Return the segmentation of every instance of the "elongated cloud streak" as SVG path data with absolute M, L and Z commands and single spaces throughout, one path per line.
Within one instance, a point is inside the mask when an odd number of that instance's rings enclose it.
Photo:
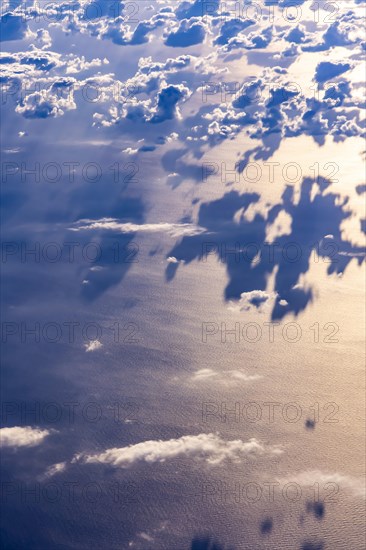
M 111 230 L 123 233 L 135 233 L 139 232 L 156 233 L 166 233 L 173 237 L 184 236 L 192 236 L 203 233 L 207 230 L 194 224 L 186 223 L 170 223 L 166 222 L 141 224 L 120 222 L 119 220 L 111 218 L 103 218 L 98 220 L 79 220 L 74 226 L 68 229 L 72 231 L 93 230 Z
M 267 447 L 254 438 L 246 442 L 239 440 L 224 441 L 218 434 L 209 433 L 194 436 L 190 435 L 165 441 L 159 440 L 151 440 L 120 448 L 111 448 L 99 454 L 91 455 L 78 455 L 74 458 L 74 462 L 79 461 L 86 463 L 99 463 L 108 464 L 122 468 L 127 468 L 138 462 L 145 462 L 149 463 L 162 462 L 179 457 L 184 457 L 204 461 L 211 465 L 217 465 L 228 459 L 237 462 L 247 456 L 270 454 L 281 454 L 281 449 L 274 447 Z

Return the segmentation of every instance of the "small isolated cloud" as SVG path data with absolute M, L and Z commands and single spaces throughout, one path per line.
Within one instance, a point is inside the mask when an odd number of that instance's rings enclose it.
M 273 305 L 277 295 L 277 293 L 273 292 L 269 292 L 261 290 L 252 290 L 254 291 L 245 292 L 241 294 L 240 300 L 237 306 L 241 311 L 250 311 L 254 309 L 261 311 L 263 307 L 269 305 Z
M 221 383 L 235 380 L 235 381 L 239 380 L 244 382 L 248 382 L 256 380 L 262 377 L 259 375 L 249 375 L 239 370 L 232 370 L 221 372 L 209 368 L 205 368 L 199 370 L 195 372 L 192 378 L 193 381 L 210 380 L 216 381 Z
M 181 260 L 178 260 L 177 258 L 173 256 L 170 256 L 166 259 L 167 263 L 174 264 L 185 263 Z
M 0 429 L 0 446 L 3 447 L 17 448 L 22 447 L 33 447 L 38 445 L 42 443 L 45 438 L 51 433 L 49 430 L 42 430 L 38 428 L 34 428 L 27 426 L 29 427 L 18 427 L 4 428 Z
M 92 352 L 97 350 L 101 348 L 104 345 L 98 340 L 93 340 L 88 343 L 84 345 L 86 353 L 87 352 Z
M 51 465 L 48 469 L 47 467 L 47 469 L 43 476 L 43 479 L 52 477 L 57 474 L 63 472 L 66 468 L 66 462 L 62 462 Z
M 159 440 L 150 440 L 120 448 L 111 448 L 99 454 L 91 455 L 78 455 L 72 460 L 75 462 L 108 464 L 120 468 L 127 468 L 137 463 L 145 462 L 150 464 L 158 462 L 164 462 L 179 457 L 183 457 L 203 461 L 211 465 L 217 465 L 226 460 L 231 460 L 239 463 L 245 456 L 254 456 L 266 454 L 279 454 L 283 452 L 277 447 L 267 447 L 254 438 L 244 442 L 240 439 L 228 441 L 223 440 L 218 434 L 209 433 L 209 434 L 190 435 L 165 441 Z

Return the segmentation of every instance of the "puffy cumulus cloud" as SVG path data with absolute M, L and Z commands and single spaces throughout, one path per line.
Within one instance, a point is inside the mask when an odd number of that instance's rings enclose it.
M 30 51 L 13 53 L 8 54 L 4 52 L 1 56 L 1 62 L 4 67 L 5 75 L 12 74 L 22 74 L 33 77 L 35 81 L 42 77 L 42 73 L 47 72 L 49 77 L 55 74 L 61 75 L 66 74 L 77 73 L 101 66 L 108 61 L 95 58 L 90 61 L 86 60 L 85 56 L 78 56 L 74 54 L 69 54 L 63 55 L 53 51 L 45 51 L 34 46 Z
M 194 72 L 196 58 L 188 55 L 182 55 L 175 58 L 168 58 L 163 62 L 154 62 L 151 57 L 143 57 L 139 59 L 135 75 L 128 79 L 124 83 L 120 83 L 121 93 L 120 102 L 122 106 L 128 100 L 135 100 L 138 104 L 138 97 L 142 95 L 152 96 L 153 92 L 158 92 L 170 82 L 170 78 L 175 76 L 180 71 L 190 70 Z M 154 98 L 151 96 L 150 101 Z
M 85 347 L 85 350 L 87 352 L 93 352 L 103 347 L 103 344 L 98 340 L 93 340 L 83 346 Z
M 194 0 L 192 1 L 185 1 L 181 2 L 176 10 L 176 16 L 178 20 L 184 19 L 188 19 L 207 16 L 214 16 L 218 14 L 220 6 L 220 0 Z
M 52 26 L 60 28 L 66 33 L 78 33 L 87 34 L 98 39 L 107 39 L 120 46 L 133 45 L 139 45 L 148 42 L 151 33 L 159 27 L 163 26 L 167 19 L 174 18 L 174 13 L 168 9 L 158 9 L 162 6 L 159 2 L 151 5 L 155 13 L 149 18 L 143 19 L 144 13 L 149 11 L 149 5 L 122 2 L 118 0 L 96 0 L 72 2 L 49 2 L 45 5 L 37 3 L 32 10 L 28 9 L 23 10 L 23 17 L 30 20 L 38 17 L 52 22 Z
M 148 42 L 149 36 L 150 33 L 159 27 L 163 26 L 168 16 L 166 14 L 163 16 L 153 16 L 150 20 L 139 22 L 136 28 L 133 31 L 130 25 L 126 25 L 123 17 L 118 17 L 112 20 L 107 20 L 93 29 L 93 34 L 95 33 L 100 39 L 110 39 L 115 44 L 122 46 L 143 44 Z
M 302 48 L 304 52 L 316 52 L 327 51 L 336 47 L 346 47 L 352 45 L 359 44 L 364 37 L 360 25 L 360 21 L 356 20 L 354 16 L 345 14 L 341 18 L 330 25 L 326 30 L 319 41 L 314 44 L 304 45 Z M 309 33 L 306 42 L 311 42 L 311 36 Z
M 315 95 L 291 80 L 287 70 L 278 67 L 266 68 L 258 78 L 244 83 L 232 101 L 221 105 L 201 117 L 211 121 L 207 132 L 213 132 L 222 140 L 241 132 L 244 125 L 250 138 L 265 140 L 270 134 L 278 134 L 278 145 L 282 137 L 296 137 L 302 135 L 310 135 L 318 144 L 323 144 L 327 135 L 331 135 L 336 141 L 343 140 L 350 135 L 361 136 L 365 133 L 361 116 L 362 100 L 358 95 L 356 87 L 334 75 L 340 75 L 350 68 L 350 64 L 342 64 L 322 61 L 318 66 L 318 74 L 321 79 L 333 78 L 332 84 L 318 91 Z M 239 172 L 244 169 L 251 154 L 248 150 L 243 161 L 238 162 Z M 266 158 L 267 152 L 263 149 L 261 154 Z M 259 149 L 254 149 L 252 153 L 257 153 Z M 272 82 L 268 88 L 267 82 Z
M 205 27 L 199 19 L 194 18 L 189 20 L 185 19 L 181 21 L 178 28 L 175 28 L 168 33 L 165 40 L 165 45 L 173 47 L 188 47 L 194 45 L 199 44 L 203 42 L 205 37 Z
M 243 48 L 247 50 L 262 49 L 266 49 L 269 44 L 271 43 L 273 35 L 273 29 L 271 25 L 262 29 L 256 30 L 245 35 L 242 31 L 232 38 L 229 38 L 227 42 L 222 48 L 224 52 L 232 50 L 238 48 Z
M 228 44 L 230 40 L 249 27 L 256 24 L 256 21 L 251 19 L 243 19 L 234 18 L 227 20 L 225 20 L 220 29 L 220 33 L 214 40 L 214 44 L 223 45 Z
M 40 445 L 47 436 L 52 432 L 48 430 L 42 430 L 38 428 L 33 428 L 28 426 L 26 427 L 22 427 L 0 428 L 0 446 L 9 448 L 32 447 Z
M 123 10 L 124 6 L 124 2 L 121 0 L 81 0 L 80 4 L 83 9 L 83 14 L 85 19 L 96 19 L 104 17 L 109 17 L 113 18 Z
M 77 455 L 73 460 L 77 462 L 106 464 L 121 468 L 127 468 L 142 462 L 150 464 L 174 459 L 179 457 L 203 461 L 211 465 L 218 465 L 227 460 L 238 462 L 248 456 L 256 456 L 266 454 L 281 454 L 281 449 L 277 447 L 267 447 L 254 438 L 245 442 L 239 439 L 229 441 L 223 440 L 218 434 L 208 433 L 210 434 L 189 435 L 165 441 L 161 440 L 150 440 L 120 448 L 112 448 L 98 454 L 90 455 Z
M 34 40 L 37 48 L 37 46 L 41 49 L 45 49 L 45 50 L 49 49 L 52 45 L 52 39 L 50 34 L 48 30 L 42 28 L 36 31 Z
M 236 11 L 213 0 L 184 1 L 175 6 L 166 1 L 138 5 L 138 13 L 131 13 L 125 2 L 81 0 L 75 2 L 49 2 L 46 8 L 40 3 L 9 8 L 11 16 L 22 15 L 22 21 L 32 22 L 33 47 L 27 52 L 5 55 L 2 60 L 4 71 L 2 82 L 5 93 L 14 99 L 16 112 L 28 118 L 61 117 L 66 111 L 78 109 L 82 102 L 89 101 L 88 91 L 95 87 L 96 107 L 92 121 L 95 130 L 118 126 L 115 131 L 135 123 L 136 138 L 145 137 L 147 123 L 156 126 L 156 136 L 151 125 L 149 131 L 155 148 L 163 143 L 158 124 L 168 121 L 181 140 L 197 154 L 243 132 L 252 140 L 276 141 L 278 147 L 282 138 L 310 135 L 321 146 L 329 134 L 336 140 L 343 140 L 349 136 L 363 136 L 364 130 L 360 114 L 364 104 L 359 85 L 344 82 L 343 74 L 355 65 L 361 54 L 362 43 L 356 9 L 349 9 L 320 33 L 318 41 L 311 28 L 306 20 L 289 26 L 270 25 L 264 5 L 261 18 L 256 18 L 252 9 L 247 17 L 238 17 Z M 136 61 L 137 71 L 123 82 L 115 74 L 104 71 L 109 61 L 102 56 L 95 59 L 47 51 L 55 29 L 71 33 L 89 34 L 90 40 L 110 40 L 116 44 L 132 46 L 145 43 L 151 39 L 160 43 L 158 61 L 152 56 Z M 262 52 L 252 51 L 271 48 L 272 61 L 287 67 L 309 54 L 306 48 L 325 51 L 336 46 L 356 49 L 349 62 L 337 63 L 321 59 L 314 78 L 321 88 L 320 93 L 294 86 L 294 76 L 283 66 L 260 69 Z M 197 102 L 203 83 L 211 80 L 220 81 L 221 75 L 235 70 L 236 61 L 230 62 L 235 56 L 256 66 L 254 83 L 252 77 L 245 78 L 243 84 L 246 89 L 231 101 L 218 102 L 210 107 Z M 198 44 L 205 39 L 208 56 L 201 58 L 190 55 L 170 56 L 173 47 L 183 47 Z M 187 124 L 182 120 L 180 106 L 187 101 L 192 107 L 192 123 Z M 79 75 L 84 71 L 95 72 L 84 79 Z M 66 79 L 74 75 L 76 79 L 69 87 Z M 42 28 L 36 28 L 37 16 L 42 22 Z M 262 152 L 269 158 L 274 148 Z M 227 52 L 234 52 L 226 64 Z M 323 89 L 331 79 L 331 89 Z M 269 81 L 274 88 L 268 93 Z M 287 2 L 280 2 L 279 7 L 285 7 Z M 51 23 L 43 29 L 45 20 Z
M 91 79 L 76 78 L 70 75 L 79 75 L 85 71 L 108 64 L 107 60 L 97 58 L 87 61 L 84 56 L 69 54 L 65 56 L 54 52 L 34 48 L 30 51 L 8 54 L 4 53 L 1 57 L 2 71 L 2 94 L 5 102 L 10 99 L 15 103 L 15 111 L 27 118 L 45 118 L 62 116 L 67 110 L 76 110 L 75 92 L 81 89 L 80 101 L 84 101 L 89 99 L 90 88 L 94 88 L 100 100 L 108 96 L 102 91 L 108 88 L 112 89 L 108 95 L 110 98 L 116 90 L 113 75 L 101 75 Z
M 195 62 L 195 57 L 188 55 L 182 55 L 176 58 L 169 58 L 164 62 L 154 62 L 151 56 L 144 58 L 140 58 L 138 62 L 138 71 L 136 74 L 136 78 L 140 78 L 142 74 L 159 74 L 163 73 L 164 78 L 166 78 L 167 74 L 173 73 L 173 74 L 181 70 L 187 69 L 191 65 L 194 60 Z
M 95 125 L 110 126 L 122 123 L 126 120 L 143 123 L 148 123 L 157 124 L 169 120 L 181 118 L 179 107 L 179 103 L 188 99 L 192 93 L 188 87 L 183 84 L 168 84 L 164 81 L 159 85 L 159 78 L 155 79 L 151 74 L 147 79 L 141 81 L 141 86 L 150 86 L 155 89 L 158 85 L 159 87 L 155 96 L 146 100 L 136 97 L 142 92 L 141 88 L 136 88 L 136 95 L 128 97 L 124 101 L 118 101 L 108 111 L 108 113 L 94 113 Z M 138 87 L 137 80 L 133 79 L 130 83 L 135 82 Z M 127 90 L 132 89 L 127 85 Z
M 27 95 L 25 99 L 21 101 L 15 110 L 17 113 L 21 114 L 26 118 L 42 119 L 50 117 L 57 117 L 61 116 L 68 110 L 76 109 L 76 104 L 73 99 L 72 86 L 73 82 L 61 81 L 60 82 L 56 82 L 47 90 L 43 90 Z M 64 90 L 67 89 L 71 92 L 65 97 L 62 97 L 59 93 L 60 90 Z
M 187 101 L 191 96 L 196 82 L 202 85 L 202 79 L 209 77 L 216 72 L 215 65 L 216 56 L 211 54 L 206 57 L 200 58 L 190 55 L 181 55 L 175 58 L 168 57 L 164 62 L 153 61 L 151 57 L 140 58 L 136 74 L 124 82 L 112 79 L 109 84 L 109 90 L 105 88 L 105 104 L 113 98 L 113 105 L 105 112 L 94 113 L 95 125 L 110 126 L 122 123 L 126 120 L 132 120 L 138 122 L 158 123 L 175 118 L 180 119 L 179 103 Z M 163 140 L 164 143 L 169 140 L 178 138 L 178 133 L 172 133 L 170 137 Z M 176 83 L 178 72 L 184 82 Z M 223 68 L 220 72 L 226 72 Z M 186 80 L 190 85 L 185 84 Z
M 159 123 L 176 117 L 180 115 L 178 108 L 178 102 L 189 97 L 191 93 L 189 89 L 181 83 L 177 85 L 169 85 L 160 91 L 158 97 L 157 106 L 152 112 L 148 120 L 153 123 Z

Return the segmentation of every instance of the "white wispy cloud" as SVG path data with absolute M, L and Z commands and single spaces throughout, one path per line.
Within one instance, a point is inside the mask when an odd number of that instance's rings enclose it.
M 110 230 L 117 231 L 121 233 L 136 233 L 140 232 L 151 233 L 166 233 L 173 237 L 186 236 L 192 236 L 207 231 L 203 228 L 194 224 L 186 223 L 174 223 L 162 222 L 154 223 L 138 224 L 127 222 L 122 222 L 113 218 L 103 218 L 98 220 L 93 220 L 87 219 L 76 222 L 74 226 L 68 229 L 72 231 L 95 230 Z
M 209 433 L 208 434 L 190 435 L 183 436 L 177 439 L 171 439 L 166 441 L 158 440 L 150 440 L 125 447 L 108 449 L 104 452 L 92 455 L 85 455 L 79 454 L 74 457 L 73 462 L 109 464 L 116 467 L 127 468 L 136 463 L 142 462 L 149 463 L 164 462 L 179 457 L 183 457 L 203 461 L 211 465 L 217 465 L 228 459 L 237 463 L 247 456 L 254 456 L 266 454 L 279 454 L 283 451 L 278 447 L 272 447 L 266 446 L 254 438 L 247 441 L 237 440 L 226 441 L 217 434 Z
M 211 380 L 219 382 L 238 381 L 248 382 L 256 380 L 262 377 L 259 375 L 249 375 L 239 370 L 230 370 L 222 372 L 216 371 L 212 369 L 208 368 L 197 370 L 192 377 L 193 381 L 207 380 Z
M 277 480 L 281 483 L 295 482 L 301 486 L 312 486 L 316 483 L 324 487 L 326 483 L 332 483 L 338 485 L 338 493 L 343 490 L 347 490 L 355 497 L 366 499 L 366 493 L 365 478 L 359 478 L 337 472 L 325 472 L 318 470 L 307 470 L 294 475 Z M 336 498 L 335 493 L 334 496 Z
M 66 462 L 60 462 L 49 466 L 44 474 L 41 478 L 42 479 L 46 479 L 52 477 L 57 474 L 62 472 L 65 471 L 67 464 Z

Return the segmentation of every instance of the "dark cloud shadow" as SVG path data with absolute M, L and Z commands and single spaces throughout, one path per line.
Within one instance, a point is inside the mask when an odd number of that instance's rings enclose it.
M 220 544 L 212 538 L 210 537 L 194 537 L 196 538 L 192 539 L 190 550 L 234 550 L 233 546 L 229 548 Z
M 365 257 L 365 250 L 343 239 L 341 235 L 341 225 L 351 214 L 346 208 L 348 198 L 341 201 L 339 195 L 325 192 L 331 183 L 321 178 L 316 186 L 313 180 L 305 179 L 301 186 L 299 201 L 295 201 L 293 186 L 287 186 L 282 196 L 282 201 L 268 209 L 266 215 L 257 213 L 250 222 L 245 217 L 245 213 L 249 206 L 259 202 L 260 196 L 255 193 L 240 194 L 236 191 L 229 192 L 220 199 L 201 205 L 198 216 L 198 225 L 204 229 L 204 233 L 185 237 L 170 250 L 167 256 L 172 256 L 187 264 L 195 260 L 205 261 L 209 255 L 215 255 L 227 267 L 228 281 L 224 294 L 225 300 L 239 300 L 243 293 L 255 291 L 267 291 L 268 275 L 275 274 L 274 290 L 277 296 L 271 313 L 272 320 L 284 318 L 290 312 L 296 315 L 305 309 L 313 298 L 312 288 L 305 288 L 299 284 L 300 277 L 308 272 L 311 261 L 325 261 L 328 265 L 328 274 L 344 273 L 351 260 L 355 258 L 360 266 Z M 273 243 L 266 242 L 266 231 L 281 212 L 288 214 L 292 221 L 290 234 L 277 237 Z M 166 280 L 173 280 L 180 263 L 169 263 L 166 272 Z M 261 303 L 251 302 L 259 308 Z
M 272 532 L 273 526 L 273 522 L 272 518 L 268 517 L 267 517 L 263 519 L 260 525 L 260 530 L 261 534 L 266 535 L 267 535 Z

